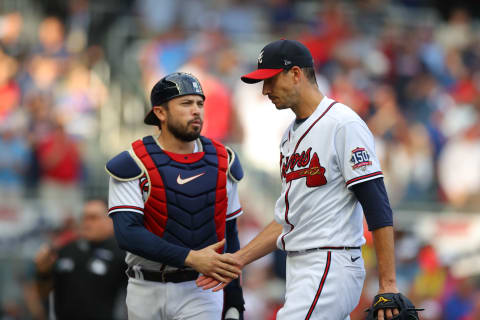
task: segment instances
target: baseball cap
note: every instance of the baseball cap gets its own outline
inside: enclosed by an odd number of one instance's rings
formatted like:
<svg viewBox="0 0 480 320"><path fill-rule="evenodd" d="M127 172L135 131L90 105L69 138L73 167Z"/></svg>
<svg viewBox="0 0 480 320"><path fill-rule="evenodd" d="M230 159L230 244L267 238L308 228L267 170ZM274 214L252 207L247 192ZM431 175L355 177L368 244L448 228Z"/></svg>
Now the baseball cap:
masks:
<svg viewBox="0 0 480 320"><path fill-rule="evenodd" d="M160 123L153 111L153 106L158 106L174 98L186 95L200 95L205 101L205 97L200 83L196 77L191 74L182 72L176 72L166 76L158 81L154 86L151 91L150 97L152 109L146 116L144 120L144 124L155 125L160 125Z"/></svg>
<svg viewBox="0 0 480 320"><path fill-rule="evenodd" d="M295 66L302 68L307 67L313 67L313 59L311 54L307 47L300 42L295 40L290 40L282 39L270 43L262 49L258 58L258 69L242 76L241 80L246 83L253 84L272 77L278 74L284 70L287 70Z"/></svg>

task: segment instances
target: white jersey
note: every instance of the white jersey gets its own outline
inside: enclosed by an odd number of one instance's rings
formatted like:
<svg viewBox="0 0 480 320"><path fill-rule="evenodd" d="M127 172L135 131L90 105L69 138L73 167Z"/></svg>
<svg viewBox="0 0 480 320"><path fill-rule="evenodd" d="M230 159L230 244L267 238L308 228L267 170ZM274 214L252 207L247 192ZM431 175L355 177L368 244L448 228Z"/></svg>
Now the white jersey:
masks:
<svg viewBox="0 0 480 320"><path fill-rule="evenodd" d="M300 251L319 247L360 246L366 242L363 236L363 214L362 209L353 192L348 188L356 184L383 176L374 148L374 138L364 121L350 108L325 96L313 114L294 130L294 121L285 132L280 145L280 165L282 184L282 191L275 208L275 220L283 226L283 231L277 241L277 247L287 251Z"/></svg>
<svg viewBox="0 0 480 320"><path fill-rule="evenodd" d="M143 177L129 181L120 181L110 177L109 188L109 215L115 212L128 211L136 212L143 215L144 205L147 199L148 187L147 179ZM240 216L243 212L241 207L237 190L237 183L233 181L231 177L227 174L227 181L226 185L228 201L228 205L226 213L226 221L234 219ZM127 265L131 266L138 265L151 270L158 270L162 264L154 261L149 260L127 251L126 260ZM198 152L198 145L196 145L194 152Z"/></svg>

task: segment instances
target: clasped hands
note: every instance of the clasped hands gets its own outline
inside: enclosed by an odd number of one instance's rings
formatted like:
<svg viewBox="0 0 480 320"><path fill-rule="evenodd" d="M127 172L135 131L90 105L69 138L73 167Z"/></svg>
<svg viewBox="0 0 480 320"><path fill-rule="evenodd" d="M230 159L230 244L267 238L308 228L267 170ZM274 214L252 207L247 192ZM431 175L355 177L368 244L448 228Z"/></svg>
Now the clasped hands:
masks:
<svg viewBox="0 0 480 320"><path fill-rule="evenodd" d="M225 238L223 240L200 250L191 250L185 260L185 265L190 266L201 274L196 281L197 286L201 287L205 290L211 289L215 292L221 290L229 283L240 276L243 265L240 261L239 257L235 254L219 254L217 250L222 249L225 243Z"/></svg>

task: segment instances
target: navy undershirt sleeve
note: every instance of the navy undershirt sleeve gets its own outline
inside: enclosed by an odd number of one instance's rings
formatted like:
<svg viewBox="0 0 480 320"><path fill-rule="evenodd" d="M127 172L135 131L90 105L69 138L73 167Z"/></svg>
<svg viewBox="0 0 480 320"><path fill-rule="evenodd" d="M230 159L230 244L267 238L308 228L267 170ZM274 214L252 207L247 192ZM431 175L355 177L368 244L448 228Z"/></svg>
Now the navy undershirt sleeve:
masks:
<svg viewBox="0 0 480 320"><path fill-rule="evenodd" d="M356 197L362 206L367 223L369 231L372 231L387 226L393 226L393 214L389 202L383 179L383 178L374 179L354 185L350 188L354 193Z"/></svg>
<svg viewBox="0 0 480 320"><path fill-rule="evenodd" d="M128 211L118 211L110 215L113 221L115 236L120 248L147 259L177 267L183 267L185 260L191 249L172 244L157 236L146 229L143 222L143 216L139 213Z"/></svg>
<svg viewBox="0 0 480 320"><path fill-rule="evenodd" d="M233 280L224 288L224 310L228 310L230 307L234 307L241 311L245 310L244 306L245 302L243 298L243 291L240 284L240 277ZM233 253L239 250L240 248L236 223L236 218L226 222L226 229L225 236L227 245L226 246L226 252Z"/></svg>
<svg viewBox="0 0 480 320"><path fill-rule="evenodd" d="M233 219L226 222L226 230L225 234L226 242L226 248L225 252L229 253L233 253L239 250L240 248L236 223L236 219Z"/></svg>
<svg viewBox="0 0 480 320"><path fill-rule="evenodd" d="M239 250L240 248L236 223L236 219L233 219L226 222L226 231L225 235L226 241L226 250L224 250L228 253L233 253ZM228 291L231 288L236 287L240 287L240 282L239 278L232 280L224 289Z"/></svg>

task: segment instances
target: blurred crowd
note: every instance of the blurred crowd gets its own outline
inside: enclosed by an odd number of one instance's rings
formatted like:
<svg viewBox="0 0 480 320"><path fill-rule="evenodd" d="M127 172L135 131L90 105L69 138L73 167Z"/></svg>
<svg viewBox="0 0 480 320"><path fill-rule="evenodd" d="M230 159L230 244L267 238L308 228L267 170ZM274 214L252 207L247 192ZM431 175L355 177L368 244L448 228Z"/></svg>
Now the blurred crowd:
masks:
<svg viewBox="0 0 480 320"><path fill-rule="evenodd" d="M142 135L153 132L142 123L151 87L160 77L177 70L191 72L199 78L206 93L204 134L232 146L239 154L247 175L240 185L244 215L239 220L241 242L245 245L273 216L273 205L280 186L278 162L278 143L284 129L294 117L290 111L278 112L257 86L243 86L238 77L255 66L258 52L266 43L279 38L297 39L309 47L314 57L319 85L324 94L350 106L365 120L374 134L391 203L395 209L439 211L454 214L461 211L473 216L480 214L480 20L467 7L457 6L441 12L428 1L300 1L278 0L246 1L146 0L100 1L79 0L61 1L5 0L0 3L0 232L0 267L0 319L37 319L30 307L33 255L42 242L79 220L85 197L106 197L108 178L102 173L105 160ZM399 287L418 305L424 306L423 319L480 319L480 285L475 272L453 272L432 243L419 238L412 229L404 225L397 230L397 262ZM248 320L272 319L283 299L284 257L279 251L249 266L244 277ZM351 319L359 319L376 291L375 261L370 237L366 232L367 244L364 248L368 276L360 304Z"/></svg>

